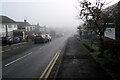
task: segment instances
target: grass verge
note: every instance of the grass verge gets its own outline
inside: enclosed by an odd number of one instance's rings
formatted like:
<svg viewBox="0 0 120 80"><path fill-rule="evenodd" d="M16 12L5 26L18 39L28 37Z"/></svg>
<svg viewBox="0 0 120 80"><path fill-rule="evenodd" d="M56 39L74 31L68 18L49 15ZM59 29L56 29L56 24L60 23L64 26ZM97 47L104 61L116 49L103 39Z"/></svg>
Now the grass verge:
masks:
<svg viewBox="0 0 120 80"><path fill-rule="evenodd" d="M106 51L103 58L99 58L98 56L99 52L99 48L98 45L93 44L92 48L94 49L94 52L90 52L91 56L95 59L97 63L99 63L101 67L105 70L112 76L114 80L120 80L120 69L119 71L120 64L118 60L111 58L111 55L108 53Z"/></svg>

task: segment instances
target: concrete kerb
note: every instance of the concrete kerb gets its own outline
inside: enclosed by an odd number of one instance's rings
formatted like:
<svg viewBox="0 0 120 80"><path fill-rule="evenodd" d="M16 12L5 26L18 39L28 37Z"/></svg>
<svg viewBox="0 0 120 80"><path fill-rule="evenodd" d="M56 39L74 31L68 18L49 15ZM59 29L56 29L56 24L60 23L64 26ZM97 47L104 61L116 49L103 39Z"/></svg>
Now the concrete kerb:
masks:
<svg viewBox="0 0 120 80"><path fill-rule="evenodd" d="M56 80L59 72L60 70L61 65L63 60L63 57L65 54L67 44L67 40L66 39L65 44L61 50L61 53L58 59L53 68L51 73L50 74L49 79L52 78L52 80Z"/></svg>
<svg viewBox="0 0 120 80"><path fill-rule="evenodd" d="M30 42L22 42L18 43L10 45L2 46L2 48L6 48L12 46L10 47L14 46L23 45L28 43Z"/></svg>

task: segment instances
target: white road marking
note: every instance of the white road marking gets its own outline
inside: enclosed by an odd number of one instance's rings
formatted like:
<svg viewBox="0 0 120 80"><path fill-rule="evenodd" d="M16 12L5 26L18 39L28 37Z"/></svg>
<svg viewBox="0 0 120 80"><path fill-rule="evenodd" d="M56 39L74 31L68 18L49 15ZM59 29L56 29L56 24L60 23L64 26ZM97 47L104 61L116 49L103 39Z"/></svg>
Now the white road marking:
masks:
<svg viewBox="0 0 120 80"><path fill-rule="evenodd" d="M44 48L45 46L44 44L41 48L40 46L40 49Z"/></svg>
<svg viewBox="0 0 120 80"><path fill-rule="evenodd" d="M4 50L6 51L10 51L12 49L7 49L9 50Z"/></svg>
<svg viewBox="0 0 120 80"><path fill-rule="evenodd" d="M43 47L40 47L41 50L44 46L41 46Z"/></svg>
<svg viewBox="0 0 120 80"><path fill-rule="evenodd" d="M17 61L18 61L27 56L33 53L31 52L27 54L11 62L5 65L6 66L8 66L16 62Z"/></svg>

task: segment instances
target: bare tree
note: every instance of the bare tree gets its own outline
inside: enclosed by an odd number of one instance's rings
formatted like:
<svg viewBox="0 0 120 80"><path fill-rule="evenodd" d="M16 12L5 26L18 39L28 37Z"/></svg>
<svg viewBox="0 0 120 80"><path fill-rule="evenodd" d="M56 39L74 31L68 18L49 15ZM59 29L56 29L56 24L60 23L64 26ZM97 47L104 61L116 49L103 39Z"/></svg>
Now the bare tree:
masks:
<svg viewBox="0 0 120 80"><path fill-rule="evenodd" d="M106 12L103 8L105 4L105 2L101 2L104 0L96 0L95 4L93 4L88 0L83 0L83 1L78 3L80 3L80 9L81 7L80 14L81 19L82 19L89 25L89 29L92 31L93 31L99 36L100 42L100 46L101 48L101 43L102 43L105 30L106 29L109 16L107 12L107 10Z"/></svg>

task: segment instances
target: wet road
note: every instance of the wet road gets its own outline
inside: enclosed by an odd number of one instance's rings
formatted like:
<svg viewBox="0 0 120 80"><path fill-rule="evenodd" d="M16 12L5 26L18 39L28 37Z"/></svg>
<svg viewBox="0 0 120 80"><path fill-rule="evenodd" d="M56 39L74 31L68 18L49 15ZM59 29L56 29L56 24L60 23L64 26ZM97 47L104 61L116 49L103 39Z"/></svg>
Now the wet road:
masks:
<svg viewBox="0 0 120 80"><path fill-rule="evenodd" d="M58 38L52 40L52 41L45 44L32 44L35 46L33 47L21 52L22 51L18 51L14 50L9 51L9 53L14 52L18 53L17 54L8 58L4 59L2 65L2 71L3 69L2 76L4 78L39 78L44 71L47 66L50 62L51 60L57 52L61 50L65 44L67 39L70 36L66 36ZM5 54L4 51L3 54Z"/></svg>

